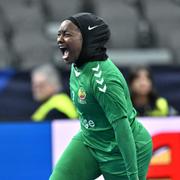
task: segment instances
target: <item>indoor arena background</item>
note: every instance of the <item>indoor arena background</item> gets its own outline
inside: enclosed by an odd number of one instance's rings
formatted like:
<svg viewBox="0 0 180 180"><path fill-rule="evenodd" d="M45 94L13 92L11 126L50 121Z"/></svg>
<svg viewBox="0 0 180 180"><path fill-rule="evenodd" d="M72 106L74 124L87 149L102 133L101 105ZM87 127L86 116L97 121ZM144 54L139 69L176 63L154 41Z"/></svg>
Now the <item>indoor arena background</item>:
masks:
<svg viewBox="0 0 180 180"><path fill-rule="evenodd" d="M55 163L66 145L79 128L78 120L59 119L38 123L31 121L31 116L38 105L33 98L31 88L31 72L34 67L47 63L53 64L57 69L62 79L63 89L69 95L69 81L70 67L64 64L57 46L56 40L59 23L65 18L81 11L92 12L102 17L108 23L111 30L111 39L108 45L108 54L122 72L127 79L129 71L135 66L143 65L148 66L151 70L156 88L159 94L166 99L173 108L173 115L165 117L139 117L139 119L147 128L150 132L153 138L154 148L154 153L148 175L149 179L163 179L180 180L179 168L180 156L180 118L179 114L180 110L180 0L90 0L92 1L81 0L0 0L0 180L34 180L38 179L47 180Z"/></svg>

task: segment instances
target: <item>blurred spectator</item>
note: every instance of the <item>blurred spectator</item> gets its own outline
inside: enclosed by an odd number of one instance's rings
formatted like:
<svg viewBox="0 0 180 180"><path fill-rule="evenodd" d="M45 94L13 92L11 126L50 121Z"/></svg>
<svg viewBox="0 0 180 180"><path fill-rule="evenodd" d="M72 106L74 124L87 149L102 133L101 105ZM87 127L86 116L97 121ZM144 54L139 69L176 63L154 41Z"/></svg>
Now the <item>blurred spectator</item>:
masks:
<svg viewBox="0 0 180 180"><path fill-rule="evenodd" d="M41 0L39 1L40 5L41 11L44 17L46 22L53 21L53 17L51 8L50 7L50 2L47 0Z"/></svg>
<svg viewBox="0 0 180 180"><path fill-rule="evenodd" d="M96 4L94 0L89 1L85 0L80 0L80 4L79 11L82 12L87 12L96 14L97 10L97 2Z"/></svg>
<svg viewBox="0 0 180 180"><path fill-rule="evenodd" d="M73 104L71 100L67 94L62 92L62 88L63 89L59 73L57 71L53 66L46 64L48 65L43 65L34 69L31 76L32 80L32 88L33 96L36 101L40 102L40 106L39 107L34 113L31 117L33 121L39 121L57 119L66 118L70 118L72 119L77 118L77 113Z"/></svg>
<svg viewBox="0 0 180 180"><path fill-rule="evenodd" d="M134 0L133 3L135 9L137 13L139 19L136 29L137 27L137 35L136 39L137 43L137 47L142 48L153 48L157 46L157 35L155 31L154 27L152 23L148 17L147 14L146 2L142 0Z"/></svg>
<svg viewBox="0 0 180 180"><path fill-rule="evenodd" d="M180 0L174 0L172 1L178 5L180 5Z"/></svg>
<svg viewBox="0 0 180 180"><path fill-rule="evenodd" d="M136 13L138 17L138 21L136 27L136 43L138 48L155 48L157 45L157 34L153 24L149 18L147 14L146 1L142 0L124 0L125 3L127 3L133 7L136 12Z"/></svg>
<svg viewBox="0 0 180 180"><path fill-rule="evenodd" d="M136 43L138 48L155 48L157 45L157 36L154 29L153 25L150 20L141 18L142 19L139 19L136 29L137 30Z"/></svg>
<svg viewBox="0 0 180 180"><path fill-rule="evenodd" d="M164 98L159 96L155 88L153 81L152 75L150 71L147 67L141 66L134 68L130 71L129 78L129 86L131 94L132 101L134 106L138 113L138 116L163 116L176 115L176 110L172 107L168 103L167 99Z"/></svg>

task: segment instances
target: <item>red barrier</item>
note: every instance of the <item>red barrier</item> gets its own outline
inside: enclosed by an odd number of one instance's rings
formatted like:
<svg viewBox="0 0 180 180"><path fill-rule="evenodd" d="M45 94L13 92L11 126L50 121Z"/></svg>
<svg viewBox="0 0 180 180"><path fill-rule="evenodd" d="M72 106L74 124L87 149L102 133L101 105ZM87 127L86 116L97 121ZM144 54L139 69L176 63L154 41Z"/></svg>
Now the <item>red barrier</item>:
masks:
<svg viewBox="0 0 180 180"><path fill-rule="evenodd" d="M169 148L171 153L171 161L169 164L165 165L151 165L149 169L148 176L148 178L159 178L157 179L165 178L169 178L172 180L180 180L180 133L163 133L153 136L153 151L157 151L156 150L165 146Z"/></svg>

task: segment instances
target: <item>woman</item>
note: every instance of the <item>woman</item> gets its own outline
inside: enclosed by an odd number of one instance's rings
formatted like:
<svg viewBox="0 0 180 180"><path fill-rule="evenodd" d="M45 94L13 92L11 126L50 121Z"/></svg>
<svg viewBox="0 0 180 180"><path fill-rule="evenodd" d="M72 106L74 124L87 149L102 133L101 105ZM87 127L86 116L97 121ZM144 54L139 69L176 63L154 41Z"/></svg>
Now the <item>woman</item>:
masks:
<svg viewBox="0 0 180 180"><path fill-rule="evenodd" d="M165 116L172 115L173 109L170 111L169 107L168 102L165 98L158 96L157 92L154 85L152 75L150 71L147 67L143 66L139 66L139 67L134 68L130 71L129 78L129 85L133 104L138 113L138 116Z"/></svg>
<svg viewBox="0 0 180 180"><path fill-rule="evenodd" d="M105 45L109 39L110 35L110 31L107 24L101 18L89 13L80 13L70 17L62 22L59 28L57 40L59 47L63 54L62 59L68 64L72 64L70 83L70 87L72 99L77 108L79 115L81 127L81 131L74 137L58 162L49 180L93 180L102 174L106 180L145 180L147 171L152 152L152 144L151 137L145 129L136 119L136 112L132 105L127 85L123 76L118 69L107 56Z"/></svg>

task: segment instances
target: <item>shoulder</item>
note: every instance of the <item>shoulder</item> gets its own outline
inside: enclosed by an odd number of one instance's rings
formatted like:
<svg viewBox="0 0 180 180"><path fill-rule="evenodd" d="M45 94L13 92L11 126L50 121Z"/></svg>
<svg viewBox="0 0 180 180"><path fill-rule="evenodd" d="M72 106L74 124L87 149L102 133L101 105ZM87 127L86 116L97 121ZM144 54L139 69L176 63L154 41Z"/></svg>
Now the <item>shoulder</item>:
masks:
<svg viewBox="0 0 180 180"><path fill-rule="evenodd" d="M108 60L99 62L102 70L105 71L106 71L107 74L117 74L118 73L119 75L120 71L117 66L113 63L111 59L106 59Z"/></svg>
<svg viewBox="0 0 180 180"><path fill-rule="evenodd" d="M62 102L66 102L71 101L70 97L65 93L59 93L54 95L49 99L48 103L52 104L52 106L56 104L60 104Z"/></svg>
<svg viewBox="0 0 180 180"><path fill-rule="evenodd" d="M113 63L111 60L108 60L104 61L97 61L92 68L91 66L91 72L92 76L91 81L92 86L96 92L105 92L110 91L115 88L116 90L118 87L119 91L122 86L123 90L125 85L126 87L126 83L125 80L123 76L119 70Z"/></svg>
<svg viewBox="0 0 180 180"><path fill-rule="evenodd" d="M155 105L156 105L156 109L162 113L162 115L168 115L168 110L169 112L168 108L169 109L168 101L164 98L162 97L158 97L160 98L157 98Z"/></svg>
<svg viewBox="0 0 180 180"><path fill-rule="evenodd" d="M152 116L166 116L168 115L169 107L168 102L165 98L161 97L158 97L155 102L155 106L153 110L147 113L147 115Z"/></svg>
<svg viewBox="0 0 180 180"><path fill-rule="evenodd" d="M168 103L167 99L163 98L164 97L160 97L158 98L157 98L156 102L156 106L162 108L167 108L168 107Z"/></svg>
<svg viewBox="0 0 180 180"><path fill-rule="evenodd" d="M91 68L92 76L92 77L96 78L95 79L103 77L104 79L108 80L117 79L115 80L119 79L119 80L123 78L124 78L122 74L115 64L109 59L105 61L97 61L96 64L95 62Z"/></svg>

